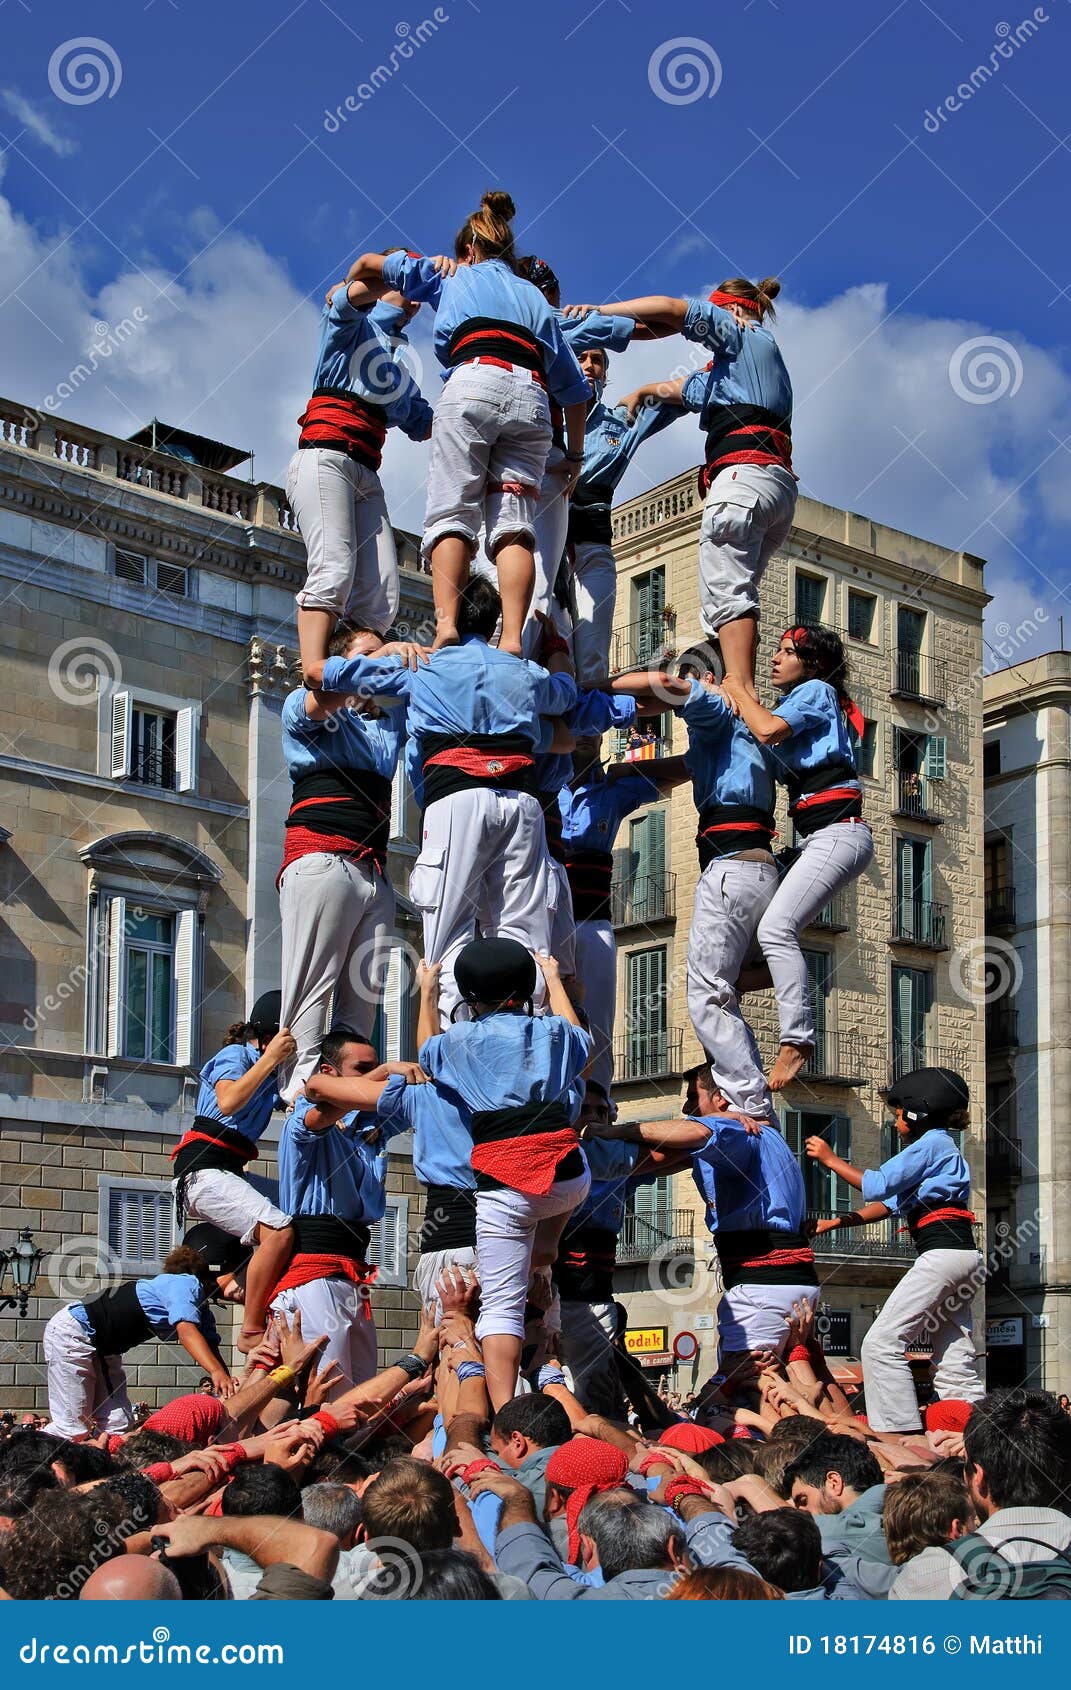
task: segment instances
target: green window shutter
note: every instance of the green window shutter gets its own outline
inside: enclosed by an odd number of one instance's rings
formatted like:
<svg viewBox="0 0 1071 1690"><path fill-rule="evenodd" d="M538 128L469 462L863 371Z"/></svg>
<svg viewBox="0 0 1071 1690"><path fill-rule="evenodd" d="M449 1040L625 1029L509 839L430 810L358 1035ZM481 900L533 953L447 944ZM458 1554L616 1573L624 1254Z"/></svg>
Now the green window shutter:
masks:
<svg viewBox="0 0 1071 1690"><path fill-rule="evenodd" d="M947 735L931 735L927 736L924 767L924 773L927 778L934 780L944 780L947 774Z"/></svg>

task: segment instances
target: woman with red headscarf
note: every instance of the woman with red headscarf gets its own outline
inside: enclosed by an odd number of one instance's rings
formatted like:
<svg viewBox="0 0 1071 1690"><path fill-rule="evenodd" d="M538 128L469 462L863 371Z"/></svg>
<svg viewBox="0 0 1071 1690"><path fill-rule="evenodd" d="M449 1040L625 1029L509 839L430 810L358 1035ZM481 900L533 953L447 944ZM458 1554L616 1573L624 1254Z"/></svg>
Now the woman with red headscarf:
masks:
<svg viewBox="0 0 1071 1690"><path fill-rule="evenodd" d="M862 797L854 745L862 735L863 719L846 691L847 671L843 643L833 630L811 624L787 628L771 661L771 679L783 696L773 712L756 701L744 685L726 676L722 689L730 704L758 742L770 749L777 778L788 788L789 812L801 847L758 923L757 937L772 976L780 1023L780 1051L770 1075L771 1090L781 1090L799 1074L815 1051L815 1024L806 963L800 945L800 933L838 892L866 870L875 853L872 834L862 815Z"/></svg>

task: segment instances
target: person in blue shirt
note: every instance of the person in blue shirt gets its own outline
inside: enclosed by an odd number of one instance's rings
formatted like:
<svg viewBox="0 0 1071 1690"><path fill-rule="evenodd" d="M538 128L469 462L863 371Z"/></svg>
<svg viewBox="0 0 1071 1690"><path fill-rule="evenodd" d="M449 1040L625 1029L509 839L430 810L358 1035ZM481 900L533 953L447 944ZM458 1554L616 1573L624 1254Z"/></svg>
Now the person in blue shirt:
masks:
<svg viewBox="0 0 1071 1690"><path fill-rule="evenodd" d="M862 1171L837 1156L824 1138L812 1137L806 1141L806 1154L860 1192L864 1201L860 1209L817 1224L819 1232L865 1224L893 1214L902 1218L918 1253L917 1260L886 1300L864 1339L861 1351L868 1421L875 1431L909 1433L921 1429L918 1401L906 1355L907 1339L922 1330L932 1341L937 1397L978 1402L984 1393L973 1338L972 1301L985 1283L985 1261L975 1245L970 1169L952 1135L968 1128L970 1097L966 1081L951 1069L927 1067L903 1075L886 1094L903 1148L876 1169Z"/></svg>
<svg viewBox="0 0 1071 1690"><path fill-rule="evenodd" d="M669 787L645 764L616 763L606 770L599 757L600 739L586 732L579 737L572 759L572 781L559 792L562 850L575 921L575 967L584 992L583 1003L594 1045L589 1077L609 1095L614 1066L613 1050L617 989L617 948L611 908L615 844L622 824L632 813L664 796ZM625 727L635 720L636 706L633 698L612 696L612 726ZM647 886L636 889L637 912L641 913ZM592 693L588 698L606 698L606 694Z"/></svg>
<svg viewBox="0 0 1071 1690"><path fill-rule="evenodd" d="M489 191L456 235L456 262L396 253L386 258L366 253L354 269L373 292L396 287L405 299L427 301L436 311L434 346L438 357L451 373L435 411L422 545L431 563L439 646L456 641L458 599L485 528L487 552L497 566L502 602L502 649L520 657L524 624L534 585L534 517L552 440L551 399L563 409L566 442L561 469L561 494L568 497L583 459L584 416L591 392L553 314L539 290L516 274L512 225L516 207L507 192Z"/></svg>
<svg viewBox="0 0 1071 1690"><path fill-rule="evenodd" d="M443 965L442 1009L448 1018L460 1000L453 978L455 958L478 930L485 937L510 936L534 951L549 948L555 898L547 857L543 816L536 793L535 763L543 732L540 717L559 718L578 701L567 653L555 652L544 669L489 645L500 614L500 597L489 581L475 574L463 588L459 611L460 644L413 656L411 669L402 657L335 659L314 667L314 682L327 690L405 701L408 733L419 763L424 813L421 851L410 877L410 897L423 916L425 957Z"/></svg>
<svg viewBox="0 0 1071 1690"><path fill-rule="evenodd" d="M311 398L300 420L299 444L288 469L286 491L308 553L307 577L297 599L298 638L304 674L313 660L324 657L337 620L373 627L382 636L393 621L399 604L398 568L395 541L378 472L388 427L398 427L414 442L429 439L433 414L398 354L407 344L404 330L420 306L393 291L378 299L351 273L330 291L325 305Z"/></svg>
<svg viewBox="0 0 1071 1690"><path fill-rule="evenodd" d="M613 689L632 693L649 707L654 702L670 706L686 725L689 749L683 758L660 759L645 766L665 789L691 778L699 823L696 839L701 872L694 899L687 954L687 994L689 1013L717 1083L733 1109L758 1119L773 1119L773 1104L756 1041L739 1003L740 980L762 919L778 887L771 847L775 828L773 759L727 702L710 672L711 648L702 646L684 655L679 676L643 670L614 678Z"/></svg>
<svg viewBox="0 0 1071 1690"><path fill-rule="evenodd" d="M413 1132L413 1171L425 1191L425 1206L419 1241L419 1253L412 1286L422 1305L441 1307L437 1286L446 1268L456 1267L470 1276L476 1268L476 1179L471 1165L472 1127L470 1111L449 1087L430 1081L413 1084L398 1076L389 1079L377 1103L378 1117L392 1122L400 1116L405 1130ZM439 1032L438 1021L418 1025L418 1046Z"/></svg>
<svg viewBox="0 0 1071 1690"><path fill-rule="evenodd" d="M630 315L663 331L675 331L714 354L704 369L639 387L624 403L631 417L642 404L676 405L698 413L706 438L706 461L698 482L705 501L700 537L699 573L702 622L708 633L718 638L727 674L755 696L755 665L759 611L758 587L770 558L790 533L798 493L791 457L792 385L779 348L767 325L781 283L771 276L756 284L739 277L724 281L707 299L654 296L604 305L599 310L614 315Z"/></svg>
<svg viewBox="0 0 1071 1690"><path fill-rule="evenodd" d="M383 709L368 698L301 687L288 694L282 709L282 747L293 790L286 826L284 856L278 879L282 954L282 1018L297 1044L296 1054L280 1076L283 1100L292 1105L315 1065L329 1019L366 1041L371 1035L394 924L395 898L386 863L392 808L392 786L406 732L404 708ZM371 630L343 627L332 636L327 655L344 660L358 655L407 656L414 648L405 644L385 644Z"/></svg>
<svg viewBox="0 0 1071 1690"><path fill-rule="evenodd" d="M152 1340L177 1341L211 1381L215 1393L226 1399L240 1387L221 1358L218 1333L207 1301L216 1289L203 1255L183 1244L169 1253L160 1274L119 1285L59 1310L47 1323L43 1337L50 1418L45 1431L61 1438L82 1439L98 1432L122 1433L135 1424L122 1359L127 1351Z"/></svg>
<svg viewBox="0 0 1071 1690"><path fill-rule="evenodd" d="M690 1165L694 1181L705 1205L706 1219L718 1255L724 1288L718 1309L719 1372L729 1378L751 1368L751 1353L765 1349L781 1355L789 1339L789 1322L795 1302L816 1306L819 1290L813 1251L805 1234L806 1200L802 1170L777 1127L739 1118L729 1110L728 1100L718 1091L709 1066L703 1064L687 1073L683 1121L617 1122L600 1135L664 1152L662 1173Z"/></svg>
<svg viewBox="0 0 1071 1690"><path fill-rule="evenodd" d="M279 1149L279 1197L292 1216L295 1253L275 1288L271 1307L290 1316L300 1311L303 1331L311 1338L327 1333L320 1365L335 1363L341 1372L330 1391L331 1398L374 1376L377 1370L376 1332L369 1292L376 1273L367 1260L371 1227L384 1216L386 1206L387 1142L407 1124L398 1117L384 1122L375 1113L376 1090L395 1072L412 1077L415 1064L381 1064L373 1046L342 1028L332 1030L324 1040L319 1063L283 1126Z"/></svg>
<svg viewBox="0 0 1071 1690"><path fill-rule="evenodd" d="M245 1244L256 1244L248 1269L243 1326L237 1343L240 1351L247 1354L263 1339L269 1294L290 1255L293 1239L288 1216L243 1177L243 1168L258 1155L257 1145L279 1104L279 1069L295 1055L296 1046L288 1028L280 1026L281 992L264 992L253 1005L248 1021L234 1024L224 1047L209 1060L200 1071L195 1120L171 1154L177 1220L212 1222Z"/></svg>
<svg viewBox="0 0 1071 1690"><path fill-rule="evenodd" d="M802 846L759 920L758 939L773 981L780 1027L780 1050L770 1074L770 1089L778 1091L795 1079L815 1051L815 1024L808 971L799 934L837 893L865 871L875 855L872 833L862 816L862 797L855 748L863 733L863 718L847 692L847 666L843 643L833 630L817 625L797 625L786 630L771 660L771 680L782 696L773 710L767 709L742 685L726 676L722 684L725 698L759 745L769 749L777 779L787 787L790 817Z"/></svg>
<svg viewBox="0 0 1071 1690"><path fill-rule="evenodd" d="M477 1260L481 1297L476 1333L482 1344L488 1394L495 1411L514 1395L525 1335L525 1308L533 1269L548 1280L566 1218L587 1193L590 1181L576 1127L584 1096L583 1072L592 1050L590 1036L581 1028L553 957L531 954L513 939L475 939L460 954L455 969L459 988L476 1019L457 1023L420 1044L419 1059L422 1070L461 1099L472 1119L472 1165L476 1178ZM435 1025L439 970L425 965L420 972L423 1025ZM548 1013L538 1017L532 1013L537 965L547 985Z"/></svg>

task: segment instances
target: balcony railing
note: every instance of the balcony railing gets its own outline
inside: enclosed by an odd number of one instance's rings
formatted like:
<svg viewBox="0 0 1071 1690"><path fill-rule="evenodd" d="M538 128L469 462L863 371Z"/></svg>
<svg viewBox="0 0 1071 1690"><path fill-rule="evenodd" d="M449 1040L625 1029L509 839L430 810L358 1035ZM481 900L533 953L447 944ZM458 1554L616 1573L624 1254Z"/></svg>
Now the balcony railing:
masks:
<svg viewBox="0 0 1071 1690"><path fill-rule="evenodd" d="M944 703L948 695L947 664L943 659L936 659L911 650L898 649L894 655L891 692L893 696L938 705Z"/></svg>
<svg viewBox="0 0 1071 1690"><path fill-rule="evenodd" d="M618 1243L617 1254L618 1264L649 1260L653 1257L666 1258L672 1256L689 1255L693 1253L694 1211L687 1209L674 1209L643 1215L634 1213L627 1215Z"/></svg>
<svg viewBox="0 0 1071 1690"><path fill-rule="evenodd" d="M962 1066L964 1055L963 1050L954 1051L942 1048L921 1041L915 1042L894 1043L889 1072L889 1085L893 1084L906 1074L923 1067L946 1067L955 1070Z"/></svg>
<svg viewBox="0 0 1071 1690"><path fill-rule="evenodd" d="M174 791L176 787L176 765L174 752L151 752L140 755L135 753L127 779L136 783L169 791Z"/></svg>
<svg viewBox="0 0 1071 1690"><path fill-rule="evenodd" d="M668 742L660 736L656 735L639 743L630 743L626 733L615 737L612 748L612 757L615 762L643 762L668 755L670 748Z"/></svg>
<svg viewBox="0 0 1071 1690"><path fill-rule="evenodd" d="M824 1029L817 1034L815 1048L800 1074L801 1081L830 1084L854 1085L861 1084L864 1074L860 1052L858 1035L854 1030L843 1033Z"/></svg>
<svg viewBox="0 0 1071 1690"><path fill-rule="evenodd" d="M612 668L616 673L636 668L657 668L672 658L676 650L674 633L671 625L661 615L632 623L614 632Z"/></svg>
<svg viewBox="0 0 1071 1690"><path fill-rule="evenodd" d="M813 928L829 932L840 932L847 931L849 926L843 894L838 893L818 913L809 924Z"/></svg>
<svg viewBox="0 0 1071 1690"><path fill-rule="evenodd" d="M678 1075L682 1072L683 1056L683 1030L678 1027L655 1032L627 1032L615 1041L615 1077L618 1082L662 1078Z"/></svg>
<svg viewBox="0 0 1071 1690"><path fill-rule="evenodd" d="M1016 1008L1002 999L987 1006L985 1018L985 1036L987 1051L1008 1050L1018 1047L1018 1013Z"/></svg>
<svg viewBox="0 0 1071 1690"><path fill-rule="evenodd" d="M665 873L660 875L641 876L626 880L614 880L611 890L611 922L616 927L650 924L671 919L675 916L676 873Z"/></svg>
<svg viewBox="0 0 1071 1690"><path fill-rule="evenodd" d="M850 1228L838 1228L813 1238L813 1246L816 1257L826 1259L900 1260L914 1255L914 1248L906 1231L900 1232L903 1222L894 1216L888 1219ZM832 1218L831 1212L808 1217L809 1222L817 1219Z"/></svg>
<svg viewBox="0 0 1071 1690"><path fill-rule="evenodd" d="M1015 887L1011 886L987 889L985 895L985 926L990 930L1014 926L1016 919Z"/></svg>
<svg viewBox="0 0 1071 1690"><path fill-rule="evenodd" d="M901 772L894 777L897 783L897 814L915 819L935 823L940 821L939 796L940 784L919 773Z"/></svg>
<svg viewBox="0 0 1071 1690"><path fill-rule="evenodd" d="M893 913L892 940L935 950L948 949L948 908L947 904L905 898L897 904Z"/></svg>
<svg viewBox="0 0 1071 1690"><path fill-rule="evenodd" d="M1020 1176L1022 1171L1022 1148L1019 1139L1010 1138L995 1130L990 1130L987 1135L986 1148L986 1171L991 1177L1016 1178Z"/></svg>

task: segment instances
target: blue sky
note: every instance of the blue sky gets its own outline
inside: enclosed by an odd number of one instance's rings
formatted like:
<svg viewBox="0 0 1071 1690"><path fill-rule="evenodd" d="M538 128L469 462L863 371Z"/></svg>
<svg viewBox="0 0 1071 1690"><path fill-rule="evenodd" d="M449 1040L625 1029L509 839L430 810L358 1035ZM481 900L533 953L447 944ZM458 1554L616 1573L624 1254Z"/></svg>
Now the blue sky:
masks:
<svg viewBox="0 0 1071 1690"><path fill-rule="evenodd" d="M194 0L137 0L104 8L3 0L6 61L0 72L0 311L6 396L126 434L154 413L257 450L257 475L281 478L311 373L318 301L355 252L396 242L440 251L485 186L508 186L518 204L519 243L555 264L567 299L598 301L644 291L701 292L731 273L782 277L781 338L796 386L796 462L806 492L991 559L993 645L1028 619L1014 656L1055 644L1071 572L1071 282L1066 82L1071 26L1069 0L991 9L977 0L900 0L900 4L742 0L730 8L630 0L524 7L469 0L374 9L313 0L208 6ZM697 461L699 439L682 421L640 456L625 490L634 492ZM420 449L392 440L386 475L396 521L419 527L424 465ZM673 344L629 352L611 372L611 394L679 362ZM438 385L419 318L414 347L430 394ZM88 378L70 379L92 345L109 345ZM69 47L90 32L104 46Z"/></svg>

